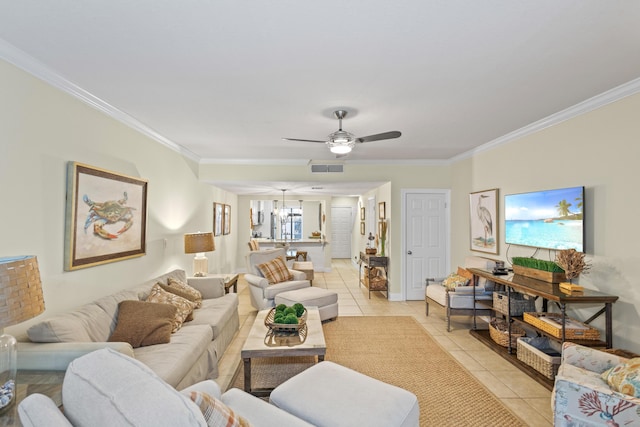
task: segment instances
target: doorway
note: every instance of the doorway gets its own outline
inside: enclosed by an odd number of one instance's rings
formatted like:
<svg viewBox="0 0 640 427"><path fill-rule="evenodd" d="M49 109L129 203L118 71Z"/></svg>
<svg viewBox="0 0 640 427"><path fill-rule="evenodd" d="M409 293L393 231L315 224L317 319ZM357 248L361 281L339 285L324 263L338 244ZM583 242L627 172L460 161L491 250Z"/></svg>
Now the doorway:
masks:
<svg viewBox="0 0 640 427"><path fill-rule="evenodd" d="M450 257L449 253L450 243L449 217L450 213L450 190L411 189L413 190L402 190L402 214L403 256L401 260L405 300L423 300L425 293L425 278L430 277L445 277L450 268Z"/></svg>
<svg viewBox="0 0 640 427"><path fill-rule="evenodd" d="M332 226L330 245L332 258L351 258L351 235L353 227L353 211L351 207L331 207L331 228Z"/></svg>

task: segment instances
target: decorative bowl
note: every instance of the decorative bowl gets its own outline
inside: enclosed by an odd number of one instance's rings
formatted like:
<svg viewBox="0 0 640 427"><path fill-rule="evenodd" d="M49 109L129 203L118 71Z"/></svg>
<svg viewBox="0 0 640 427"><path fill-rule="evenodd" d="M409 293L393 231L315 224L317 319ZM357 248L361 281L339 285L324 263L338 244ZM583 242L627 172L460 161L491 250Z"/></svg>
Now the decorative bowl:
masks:
<svg viewBox="0 0 640 427"><path fill-rule="evenodd" d="M288 324L276 323L274 322L275 312L275 307L270 310L265 319L265 326L275 331L287 331L291 332L298 331L306 324L307 310L305 309L302 315L298 319L298 324Z"/></svg>

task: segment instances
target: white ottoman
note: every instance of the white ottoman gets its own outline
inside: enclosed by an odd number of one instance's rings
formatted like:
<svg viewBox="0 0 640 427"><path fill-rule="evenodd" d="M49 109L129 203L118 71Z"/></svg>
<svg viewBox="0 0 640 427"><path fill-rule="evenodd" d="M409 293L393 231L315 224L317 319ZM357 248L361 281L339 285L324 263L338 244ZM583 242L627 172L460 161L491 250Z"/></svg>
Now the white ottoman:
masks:
<svg viewBox="0 0 640 427"><path fill-rule="evenodd" d="M338 296L336 292L331 291L321 288L313 287L304 288L283 292L276 295L274 301L276 305L283 304L290 306L296 303L300 303L306 306L314 306L318 307L321 321L338 318Z"/></svg>
<svg viewBox="0 0 640 427"><path fill-rule="evenodd" d="M329 361L323 361L298 374L275 388L270 395L270 403L318 427L351 427L356 426L379 427L419 427L419 406L417 398L413 393L370 377Z"/></svg>

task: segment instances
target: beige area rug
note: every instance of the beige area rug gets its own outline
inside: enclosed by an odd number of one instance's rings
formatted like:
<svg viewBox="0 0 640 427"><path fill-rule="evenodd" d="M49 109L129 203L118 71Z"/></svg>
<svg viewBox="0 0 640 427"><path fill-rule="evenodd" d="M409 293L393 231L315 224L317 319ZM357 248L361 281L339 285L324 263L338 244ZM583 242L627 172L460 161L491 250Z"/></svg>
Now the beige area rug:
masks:
<svg viewBox="0 0 640 427"><path fill-rule="evenodd" d="M326 360L330 360L370 376L413 392L419 398L421 426L524 426L523 422L518 418L438 344L412 317L406 316L383 317L340 317L335 321L323 324L327 349ZM252 387L273 387L313 364L313 359L309 357L277 358L253 359L252 364ZM242 364L232 387L243 388L243 373Z"/></svg>

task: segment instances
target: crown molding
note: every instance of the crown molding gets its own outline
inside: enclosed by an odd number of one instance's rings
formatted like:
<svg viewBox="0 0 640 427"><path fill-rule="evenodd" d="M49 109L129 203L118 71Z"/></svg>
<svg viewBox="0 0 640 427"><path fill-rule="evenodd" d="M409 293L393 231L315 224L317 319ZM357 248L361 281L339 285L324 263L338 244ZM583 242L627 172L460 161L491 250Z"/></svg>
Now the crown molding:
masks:
<svg viewBox="0 0 640 427"><path fill-rule="evenodd" d="M490 150L530 135L581 115L600 108L629 96L634 95L640 92L640 78L637 78L572 106L530 124L493 140L466 152L451 158L449 163L453 163L471 157L479 153Z"/></svg>
<svg viewBox="0 0 640 427"><path fill-rule="evenodd" d="M0 38L0 58L10 63L35 77L60 90L74 97L82 102L124 124L144 135L158 142L172 150L196 162L201 161L197 155L167 138L130 115L88 92L60 75L39 61L4 40Z"/></svg>

